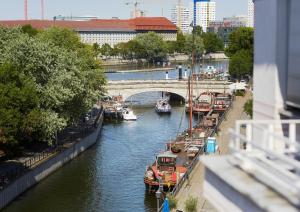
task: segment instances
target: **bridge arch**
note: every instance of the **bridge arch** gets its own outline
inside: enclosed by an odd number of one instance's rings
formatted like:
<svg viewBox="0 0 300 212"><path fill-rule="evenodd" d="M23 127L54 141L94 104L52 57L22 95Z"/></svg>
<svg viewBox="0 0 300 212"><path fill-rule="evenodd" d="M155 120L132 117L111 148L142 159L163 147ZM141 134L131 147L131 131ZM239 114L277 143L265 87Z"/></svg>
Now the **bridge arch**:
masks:
<svg viewBox="0 0 300 212"><path fill-rule="evenodd" d="M175 94L179 96L186 101L187 99L187 95L186 97L187 92L182 92L181 90L177 90L164 88L146 88L144 89L132 90L124 92L117 94L117 95L121 94L123 96L123 100L125 101L130 99L130 97L131 97L138 94L145 93L145 94L151 92L167 92L173 94Z"/></svg>
<svg viewBox="0 0 300 212"><path fill-rule="evenodd" d="M186 100L186 97L182 96L182 94L174 93L173 91L163 90L156 91L150 90L152 91L141 91L133 93L130 95L121 95L123 96L123 100L126 101L130 101L132 97L133 97L140 94L140 95L143 94L147 95L147 94L155 92L166 92L171 94L171 97L176 98L176 97L178 98L179 96L179 100L177 99L178 101L183 102L187 101Z"/></svg>

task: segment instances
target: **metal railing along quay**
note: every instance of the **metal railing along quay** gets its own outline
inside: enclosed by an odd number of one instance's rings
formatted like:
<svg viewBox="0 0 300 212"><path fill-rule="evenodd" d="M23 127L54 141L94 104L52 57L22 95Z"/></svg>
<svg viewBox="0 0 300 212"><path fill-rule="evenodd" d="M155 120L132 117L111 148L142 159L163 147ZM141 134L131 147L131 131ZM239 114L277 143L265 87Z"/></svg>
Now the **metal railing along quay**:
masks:
<svg viewBox="0 0 300 212"><path fill-rule="evenodd" d="M38 153L33 153L29 156L27 156L25 160L19 161L13 160L2 162L2 169L5 169L0 171L0 191L7 187L17 179L39 164L43 161L50 158L63 151L67 149L72 147L76 142L92 133L96 129L100 119L104 111L102 105L101 106L88 122L84 122L72 127L68 127L57 135L57 138L55 146L50 147Z"/></svg>

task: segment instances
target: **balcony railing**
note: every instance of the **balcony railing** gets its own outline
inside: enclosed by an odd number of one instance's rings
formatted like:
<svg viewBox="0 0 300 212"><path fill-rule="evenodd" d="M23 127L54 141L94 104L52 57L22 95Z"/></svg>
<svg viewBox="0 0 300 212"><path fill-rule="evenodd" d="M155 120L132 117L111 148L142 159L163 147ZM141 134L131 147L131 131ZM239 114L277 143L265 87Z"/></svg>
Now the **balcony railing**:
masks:
<svg viewBox="0 0 300 212"><path fill-rule="evenodd" d="M277 121L268 120L264 121L248 120L236 122L236 129L230 131L231 139L230 146L234 157L231 162L255 178L260 182L271 188L271 189L279 194L292 204L298 207L300 206L300 144L296 139L300 132L297 133L297 129L300 130L300 120L275 120Z"/></svg>

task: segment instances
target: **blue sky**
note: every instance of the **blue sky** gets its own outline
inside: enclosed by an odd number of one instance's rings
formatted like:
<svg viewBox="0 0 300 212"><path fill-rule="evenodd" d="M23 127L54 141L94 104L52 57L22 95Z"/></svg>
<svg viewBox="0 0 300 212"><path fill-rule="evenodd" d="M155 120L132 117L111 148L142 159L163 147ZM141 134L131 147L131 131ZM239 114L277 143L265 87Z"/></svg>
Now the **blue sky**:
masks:
<svg viewBox="0 0 300 212"><path fill-rule="evenodd" d="M131 2L131 0L45 0L45 17L48 19L52 19L56 15L71 15L75 16L80 15L91 15L98 16L101 18L109 18L114 17L125 18L129 18L130 12L134 7L131 5L125 5L126 2ZM217 4L217 20L227 16L247 14L247 0L214 0ZM170 8L179 1L177 0L138 0L142 2L139 6L141 9L146 10L148 16L161 16L163 10L163 12L165 17L170 17ZM0 0L0 19L23 19L24 13L23 5L24 0ZM37 19L41 17L40 12L40 0L28 0L28 15L30 19ZM183 0L186 5L193 0Z"/></svg>

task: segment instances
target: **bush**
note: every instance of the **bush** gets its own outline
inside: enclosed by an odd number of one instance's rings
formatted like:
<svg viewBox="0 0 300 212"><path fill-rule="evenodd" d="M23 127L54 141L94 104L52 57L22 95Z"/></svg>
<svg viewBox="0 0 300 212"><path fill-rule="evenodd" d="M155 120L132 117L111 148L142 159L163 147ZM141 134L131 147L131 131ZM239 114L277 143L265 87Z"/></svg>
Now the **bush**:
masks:
<svg viewBox="0 0 300 212"><path fill-rule="evenodd" d="M253 100L251 99L247 101L244 105L244 112L252 118L253 116Z"/></svg>
<svg viewBox="0 0 300 212"><path fill-rule="evenodd" d="M177 201L178 202L176 198L172 195L171 194L167 194L167 197L169 201L169 206L170 210L175 209L176 209L177 205Z"/></svg>
<svg viewBox="0 0 300 212"><path fill-rule="evenodd" d="M197 209L198 199L194 197L190 196L189 196L187 200L185 202L185 210L188 212L197 212Z"/></svg>
<svg viewBox="0 0 300 212"><path fill-rule="evenodd" d="M245 95L245 91L239 90L238 89L235 93L235 96L244 96Z"/></svg>

